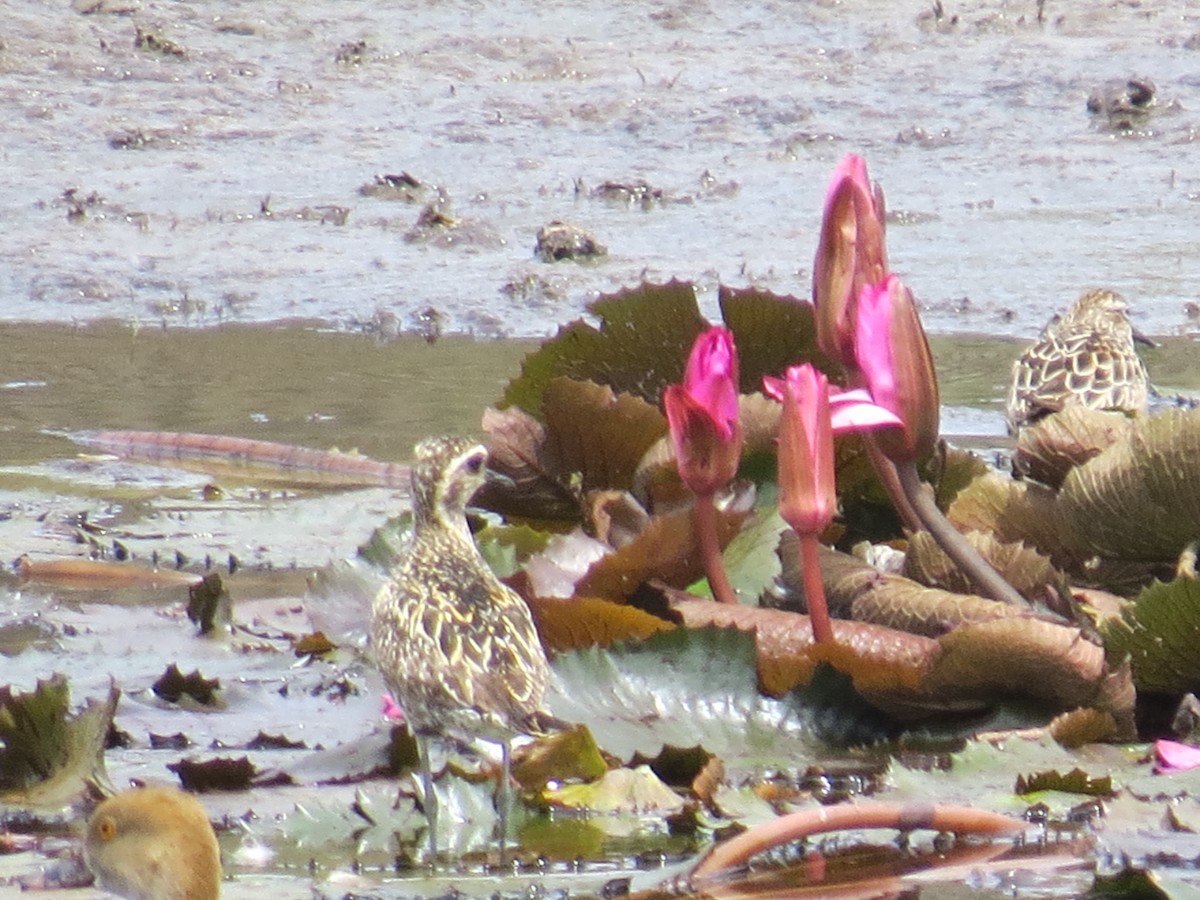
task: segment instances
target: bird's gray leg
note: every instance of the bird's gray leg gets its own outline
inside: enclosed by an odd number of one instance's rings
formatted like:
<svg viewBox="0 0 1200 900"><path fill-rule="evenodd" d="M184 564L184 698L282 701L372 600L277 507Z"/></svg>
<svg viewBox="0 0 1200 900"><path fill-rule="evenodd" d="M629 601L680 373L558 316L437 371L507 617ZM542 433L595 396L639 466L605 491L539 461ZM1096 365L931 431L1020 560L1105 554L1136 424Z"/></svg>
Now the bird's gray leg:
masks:
<svg viewBox="0 0 1200 900"><path fill-rule="evenodd" d="M430 857L430 865L436 861L437 851L438 819L438 802L434 787L431 764L429 737L422 735L416 735L421 772L422 786L423 790L422 803L427 821Z"/></svg>
<svg viewBox="0 0 1200 900"><path fill-rule="evenodd" d="M506 863L509 810L512 804L511 787L511 742L505 739L502 743L502 772L497 796L499 837L499 846L500 863L503 867Z"/></svg>

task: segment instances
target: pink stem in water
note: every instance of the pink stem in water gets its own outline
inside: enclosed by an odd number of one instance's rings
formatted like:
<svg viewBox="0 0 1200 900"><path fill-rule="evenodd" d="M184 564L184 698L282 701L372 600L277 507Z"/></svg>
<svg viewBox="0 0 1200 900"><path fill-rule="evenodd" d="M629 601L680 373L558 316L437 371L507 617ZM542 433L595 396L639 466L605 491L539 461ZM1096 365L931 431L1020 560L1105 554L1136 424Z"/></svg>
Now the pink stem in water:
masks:
<svg viewBox="0 0 1200 900"><path fill-rule="evenodd" d="M798 534L801 551L804 589L814 640L818 643L832 644L834 640L832 625L828 609L820 565L820 544L817 535Z"/></svg>
<svg viewBox="0 0 1200 900"><path fill-rule="evenodd" d="M696 495L693 510L693 521L695 533L699 543L705 573L714 598L719 602L733 604L737 603L736 594L728 578L723 565L717 531L717 513L713 495Z"/></svg>

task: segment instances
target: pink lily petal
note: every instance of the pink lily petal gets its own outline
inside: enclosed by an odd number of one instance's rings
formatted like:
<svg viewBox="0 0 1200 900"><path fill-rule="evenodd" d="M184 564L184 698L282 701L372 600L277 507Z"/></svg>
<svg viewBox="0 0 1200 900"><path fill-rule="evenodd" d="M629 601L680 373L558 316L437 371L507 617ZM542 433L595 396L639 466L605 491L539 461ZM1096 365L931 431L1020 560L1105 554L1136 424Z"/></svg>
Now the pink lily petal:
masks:
<svg viewBox="0 0 1200 900"><path fill-rule="evenodd" d="M383 714L385 718L403 723L406 719L403 711L390 694L385 693L380 696L383 702Z"/></svg>
<svg viewBox="0 0 1200 900"><path fill-rule="evenodd" d="M1157 740L1155 744L1156 763L1154 769L1155 774L1165 774L1184 771L1200 767L1200 748L1193 746L1169 740Z"/></svg>
<svg viewBox="0 0 1200 900"><path fill-rule="evenodd" d="M832 425L834 433L842 433L848 431L859 431L890 426L903 426L902 420L890 411L867 400L845 402L845 394L838 397L831 397L831 411ZM856 391L855 393L866 393L866 391Z"/></svg>

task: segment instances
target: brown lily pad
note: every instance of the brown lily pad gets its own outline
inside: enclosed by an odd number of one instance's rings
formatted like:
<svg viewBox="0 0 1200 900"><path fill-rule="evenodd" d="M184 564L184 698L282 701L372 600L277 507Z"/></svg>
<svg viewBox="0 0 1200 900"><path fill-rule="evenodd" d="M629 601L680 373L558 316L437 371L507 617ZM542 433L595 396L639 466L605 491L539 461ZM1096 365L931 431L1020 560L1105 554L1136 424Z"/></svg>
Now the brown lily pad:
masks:
<svg viewBox="0 0 1200 900"><path fill-rule="evenodd" d="M547 385L543 397L542 408L550 454L558 466L560 475L579 474L582 490L607 489L625 490L632 487L634 474L646 450L667 433L667 424L663 413L639 397L629 394L615 394L611 388L591 382L560 378L553 378Z"/></svg>
<svg viewBox="0 0 1200 900"><path fill-rule="evenodd" d="M676 626L656 616L625 604L592 597L582 597L568 600L535 598L530 599L530 605L543 645L550 651L559 652L591 646L606 647L623 640L643 640L658 632L670 630Z"/></svg>
<svg viewBox="0 0 1200 900"><path fill-rule="evenodd" d="M1019 432L1013 462L1015 471L1057 489L1072 469L1089 461L1109 446L1124 438L1133 427L1133 421L1124 413L1092 409L1086 406L1074 405L1046 417Z"/></svg>
<svg viewBox="0 0 1200 900"><path fill-rule="evenodd" d="M1200 409L1187 411L1171 410L1140 422L1124 439L1119 440L1090 462L1069 472L1060 493L1061 522L1067 536L1080 551L1120 559L1175 561L1184 547L1200 535L1200 440Z"/></svg>

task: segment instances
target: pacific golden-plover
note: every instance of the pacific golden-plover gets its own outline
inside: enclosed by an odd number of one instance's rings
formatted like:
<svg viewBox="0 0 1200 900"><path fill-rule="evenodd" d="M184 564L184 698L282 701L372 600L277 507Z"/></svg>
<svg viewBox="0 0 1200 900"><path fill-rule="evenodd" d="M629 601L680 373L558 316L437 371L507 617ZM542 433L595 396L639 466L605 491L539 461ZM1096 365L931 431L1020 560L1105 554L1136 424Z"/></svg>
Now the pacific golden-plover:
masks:
<svg viewBox="0 0 1200 900"><path fill-rule="evenodd" d="M1045 327L1037 341L1015 361L1006 407L1009 430L1011 434L1044 416L1072 405L1143 413L1148 405L1150 389L1147 371L1136 350L1135 341L1153 344L1133 329L1128 317L1128 306L1121 296L1109 290L1090 290L1081 295L1064 314L1055 318Z"/></svg>
<svg viewBox="0 0 1200 900"><path fill-rule="evenodd" d="M485 446L468 439L441 436L417 444L412 472L413 534L386 584L377 593L372 604L371 639L376 660L389 689L403 709L418 744L430 849L436 857L437 809L429 750L430 736L483 738L503 747L503 770L497 795L502 849L506 837L512 737L530 731L541 706L548 677L548 663L528 606L523 599L497 579L480 554L469 529L465 513L468 502L485 480L488 452Z"/></svg>

